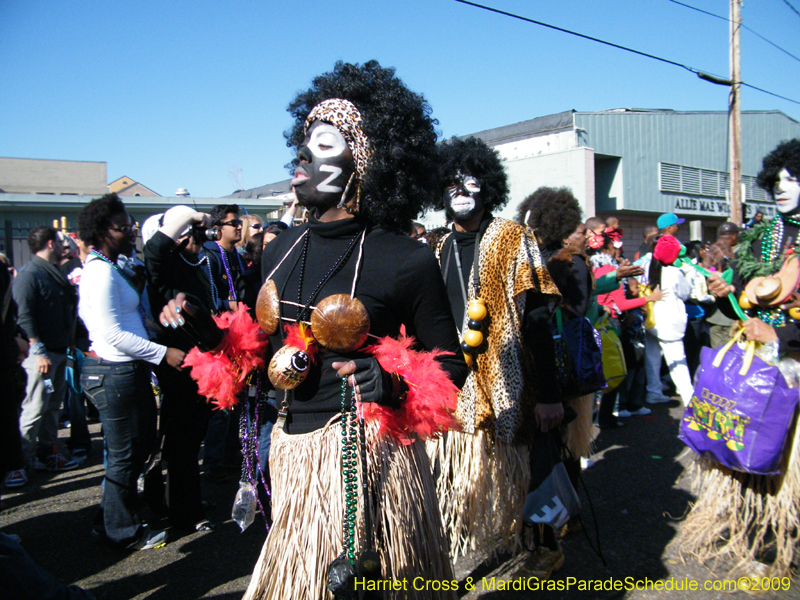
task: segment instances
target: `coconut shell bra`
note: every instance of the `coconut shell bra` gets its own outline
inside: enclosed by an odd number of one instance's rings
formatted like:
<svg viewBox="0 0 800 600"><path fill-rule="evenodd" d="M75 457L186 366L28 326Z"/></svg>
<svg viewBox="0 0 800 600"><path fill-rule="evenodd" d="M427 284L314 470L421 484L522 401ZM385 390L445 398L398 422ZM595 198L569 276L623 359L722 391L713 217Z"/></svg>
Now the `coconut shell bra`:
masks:
<svg viewBox="0 0 800 600"><path fill-rule="evenodd" d="M297 302L282 300L272 276L288 257L299 253L295 249L300 246L299 254L296 258L300 266L301 280L301 290L309 239L308 230L299 237L268 276L259 292L256 304L256 315L260 326L269 336L277 333L282 322L294 323L295 329L287 328L286 345L273 356L268 371L269 379L278 389L291 390L302 382L308 373L308 368L313 359L313 347L317 345L341 353L351 352L363 346L368 336L370 328L369 314L362 302L355 297L355 290L362 254L366 230L362 229L353 238L343 253L335 260L330 268L304 302L300 290ZM323 285L348 262L347 261L358 246L358 255L350 294L334 294L323 299L314 306L313 302ZM298 307L297 318L291 318L282 315L282 308L288 306Z"/></svg>

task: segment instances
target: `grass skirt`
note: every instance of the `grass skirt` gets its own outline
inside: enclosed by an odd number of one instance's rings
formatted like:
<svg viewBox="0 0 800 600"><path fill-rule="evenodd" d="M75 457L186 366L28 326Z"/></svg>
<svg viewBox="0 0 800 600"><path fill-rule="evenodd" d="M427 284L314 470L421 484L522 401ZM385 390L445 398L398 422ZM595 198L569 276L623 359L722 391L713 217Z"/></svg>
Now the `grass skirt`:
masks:
<svg viewBox="0 0 800 600"><path fill-rule="evenodd" d="M272 496L273 524L261 552L245 596L245 600L317 600L334 598L326 589L327 566L343 551L342 525L344 498L341 470L341 424L337 416L323 428L307 434L287 435L281 427L274 428L269 462L273 485ZM376 425L367 424L369 473L371 486L373 525L376 549L380 554L384 579L408 579L408 591L386 592L385 598L435 599L456 597L454 592L413 590L412 581L417 576L427 580L452 581L454 577L436 498L430 465L422 442L402 446L388 436L375 437ZM359 485L356 555L363 546L364 528L364 501Z"/></svg>
<svg viewBox="0 0 800 600"><path fill-rule="evenodd" d="M733 471L710 459L698 458L688 467L685 474L698 492L698 498L673 543L683 557L692 556L705 563L715 572L722 570L730 577L747 576L783 577L789 575L800 555L798 551L800 502L800 430L794 422L784 453L782 476L762 476Z"/></svg>
<svg viewBox="0 0 800 600"><path fill-rule="evenodd" d="M450 430L443 438L427 442L428 452L436 472L436 482L439 504L446 532L450 541L450 553L454 560L470 551L481 549L492 553L505 552L516 552L522 549L522 516L530 475L528 446L508 444L495 439L483 430L478 430L474 435Z"/></svg>

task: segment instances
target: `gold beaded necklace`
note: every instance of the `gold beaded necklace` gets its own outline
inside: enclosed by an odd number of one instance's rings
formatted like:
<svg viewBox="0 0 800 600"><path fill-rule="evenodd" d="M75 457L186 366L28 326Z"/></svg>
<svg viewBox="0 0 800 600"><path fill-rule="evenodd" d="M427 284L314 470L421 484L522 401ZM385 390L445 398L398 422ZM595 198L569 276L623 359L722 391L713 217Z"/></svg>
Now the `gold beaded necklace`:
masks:
<svg viewBox="0 0 800 600"><path fill-rule="evenodd" d="M461 262L455 237L451 238L452 244L444 267L443 278L447 281L451 256L455 259L457 273L466 312L466 328L458 332L462 339L461 346L465 361L470 368L473 364L474 356L484 341L483 329L483 321L489 314L484 300L479 296L480 286L479 265L481 233L479 229L475 241L475 250L472 268L473 292L473 299L468 299L466 287L463 276Z"/></svg>

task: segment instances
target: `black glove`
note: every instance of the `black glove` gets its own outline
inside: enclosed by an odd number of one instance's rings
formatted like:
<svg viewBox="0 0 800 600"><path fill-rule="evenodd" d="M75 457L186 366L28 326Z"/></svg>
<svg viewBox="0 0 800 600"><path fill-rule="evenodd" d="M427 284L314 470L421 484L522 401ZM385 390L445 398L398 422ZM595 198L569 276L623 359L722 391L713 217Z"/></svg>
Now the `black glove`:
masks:
<svg viewBox="0 0 800 600"><path fill-rule="evenodd" d="M401 403L405 398L408 391L408 385L400 376L384 371L375 358L352 359L356 366L353 376L359 389L361 402L370 402L396 409L400 408Z"/></svg>

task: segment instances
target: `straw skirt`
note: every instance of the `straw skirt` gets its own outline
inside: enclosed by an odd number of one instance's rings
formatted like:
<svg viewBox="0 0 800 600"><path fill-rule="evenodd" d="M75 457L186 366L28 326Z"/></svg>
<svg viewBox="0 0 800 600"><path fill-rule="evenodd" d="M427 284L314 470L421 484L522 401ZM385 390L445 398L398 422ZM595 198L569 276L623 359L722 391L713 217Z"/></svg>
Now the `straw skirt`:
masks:
<svg viewBox="0 0 800 600"><path fill-rule="evenodd" d="M450 553L454 560L468 552L480 549L491 553L520 551L522 547L522 515L530 474L528 445L508 444L497 440L485 431L479 429L474 435L450 430L443 438L428 442L428 452L435 470L439 505L450 544Z"/></svg>
<svg viewBox="0 0 800 600"><path fill-rule="evenodd" d="M344 498L341 470L341 425L337 416L323 428L307 434L288 435L277 425L273 432L270 459L273 486L272 495L273 524L261 552L245 596L245 600L317 600L334 598L326 589L327 567L344 550L342 529ZM423 442L403 446L386 436L375 437L376 427L367 425L367 441L372 519L376 549L380 553L383 579L407 580L407 590L385 592L385 598L434 599L456 599L456 593L442 590L439 582L455 580L436 498L434 482ZM364 544L364 499L359 485L356 555ZM359 474L363 472L359 456Z"/></svg>
<svg viewBox="0 0 800 600"><path fill-rule="evenodd" d="M688 467L685 475L689 477L699 496L673 542L683 557L692 556L705 563L716 573L731 576L753 576L782 577L790 575L800 556L798 545L800 538L798 519L800 512L800 431L795 420L785 448L781 476L762 476L733 471L712 460L699 458Z"/></svg>

